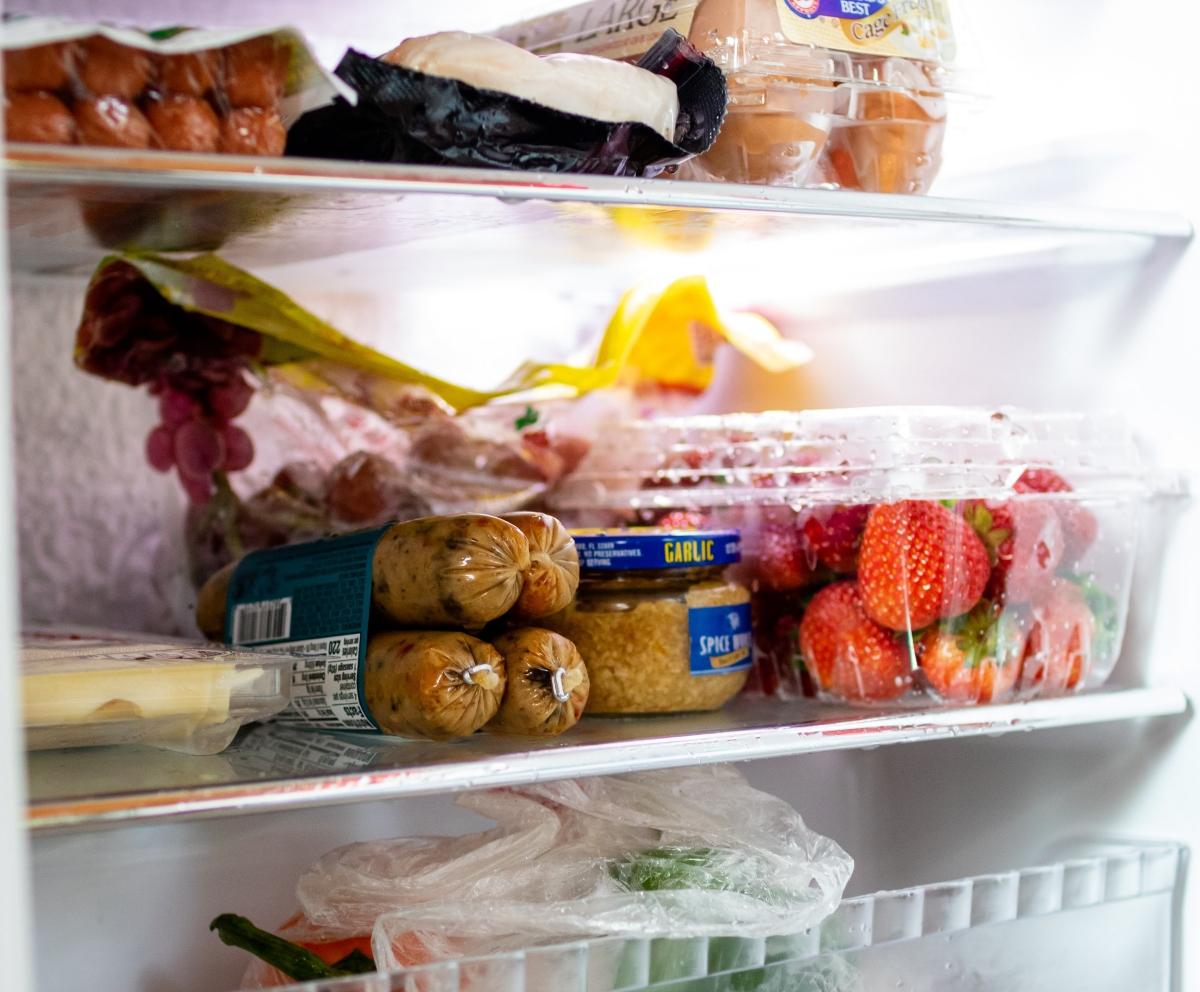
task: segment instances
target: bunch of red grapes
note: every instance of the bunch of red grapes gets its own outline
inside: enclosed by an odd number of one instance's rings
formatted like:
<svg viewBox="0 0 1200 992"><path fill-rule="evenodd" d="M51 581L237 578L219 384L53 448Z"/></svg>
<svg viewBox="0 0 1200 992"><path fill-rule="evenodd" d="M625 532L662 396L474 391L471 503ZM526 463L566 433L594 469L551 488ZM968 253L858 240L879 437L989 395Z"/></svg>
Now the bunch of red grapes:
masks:
<svg viewBox="0 0 1200 992"><path fill-rule="evenodd" d="M252 462L254 451L250 435L231 421L246 410L254 390L239 367L227 372L216 365L201 387L180 388L167 374L150 386L151 394L157 394L160 422L146 438L146 457L151 466L162 473L175 468L183 488L193 502L204 503L210 499L214 488L214 473L242 470Z"/></svg>
<svg viewBox="0 0 1200 992"><path fill-rule="evenodd" d="M151 431L146 442L146 458L155 469L165 472L174 467L190 500L205 503L213 496L217 474L244 469L251 463L254 451L249 435L231 422L246 410L254 391L249 375L251 361L262 353L263 339L259 334L212 316L185 311L167 302L133 265L118 261L106 267L90 285L76 342L76 362L82 369L105 378L137 386L145 385L158 397L160 424Z"/></svg>

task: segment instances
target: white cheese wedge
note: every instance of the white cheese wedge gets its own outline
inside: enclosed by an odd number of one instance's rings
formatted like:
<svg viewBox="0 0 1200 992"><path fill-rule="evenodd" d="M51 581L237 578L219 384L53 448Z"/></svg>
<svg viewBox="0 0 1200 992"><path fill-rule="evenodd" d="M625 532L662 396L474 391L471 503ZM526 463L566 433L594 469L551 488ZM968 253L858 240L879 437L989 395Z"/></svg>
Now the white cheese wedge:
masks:
<svg viewBox="0 0 1200 992"><path fill-rule="evenodd" d="M198 723L219 723L229 718L231 697L237 689L252 684L262 673L261 669L243 668L217 662L178 663L159 665L151 663L104 669L25 674L22 679L23 715L26 727L77 725L139 719L194 717Z"/></svg>
<svg viewBox="0 0 1200 992"><path fill-rule="evenodd" d="M501 40L462 32L444 32L407 40L381 57L383 61L427 74L459 80L475 87L508 93L559 110L609 122L640 122L652 128L668 140L672 140L679 113L678 92L673 82L637 66L595 56L560 53L542 58Z"/></svg>

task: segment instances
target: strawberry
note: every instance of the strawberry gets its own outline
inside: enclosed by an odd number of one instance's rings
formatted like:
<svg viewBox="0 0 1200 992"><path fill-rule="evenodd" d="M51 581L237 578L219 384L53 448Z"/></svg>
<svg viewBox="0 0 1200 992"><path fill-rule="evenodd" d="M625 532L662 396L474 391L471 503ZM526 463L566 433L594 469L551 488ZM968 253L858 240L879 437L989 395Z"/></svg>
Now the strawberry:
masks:
<svg viewBox="0 0 1200 992"><path fill-rule="evenodd" d="M1094 542L1098 533L1098 521L1094 514L1076 500L1065 499L1048 503L1059 516L1065 536L1065 552L1068 559L1077 560ZM1029 468L1024 471L1014 484L1014 490L1019 493L1067 493L1073 491L1073 487L1056 472L1045 468Z"/></svg>
<svg viewBox="0 0 1200 992"><path fill-rule="evenodd" d="M968 614L928 630L917 644L919 664L930 684L942 699L971 703L986 703L1005 699L1013 692L1020 670L1025 637L1016 618L991 601L983 600Z"/></svg>
<svg viewBox="0 0 1200 992"><path fill-rule="evenodd" d="M836 506L823 520L814 514L806 520L802 528L811 552L820 563L839 573L850 573L855 571L864 527L870 508L866 505Z"/></svg>
<svg viewBox="0 0 1200 992"><path fill-rule="evenodd" d="M675 530L696 530L703 529L707 522L704 515L696 511L674 510L667 513L656 522L655 526L666 529Z"/></svg>
<svg viewBox="0 0 1200 992"><path fill-rule="evenodd" d="M762 524L758 532L754 553L753 567L755 587L780 592L799 589L811 581L812 575L806 559L800 535L790 524L779 521L769 521Z"/></svg>
<svg viewBox="0 0 1200 992"><path fill-rule="evenodd" d="M967 613L979 600L989 579L990 565L987 548L961 515L938 503L926 501L905 501L874 506L869 513L860 549L858 579L866 615L893 630L917 630L939 619Z"/></svg>
<svg viewBox="0 0 1200 992"><path fill-rule="evenodd" d="M1028 603L1053 575L1063 558L1065 541L1059 517L1049 507L1039 503L1017 501L995 502L976 500L964 504L963 513L988 550L993 569L985 594L1008 603Z"/></svg>
<svg viewBox="0 0 1200 992"><path fill-rule="evenodd" d="M1022 659L1021 680L1023 688L1039 687L1042 695L1056 695L1077 687L1090 669L1094 653L1096 626L1095 617L1089 608L1085 592L1073 581L1056 577L1048 583L1044 597L1033 605L1033 623Z"/></svg>
<svg viewBox="0 0 1200 992"><path fill-rule="evenodd" d="M800 623L799 644L801 656L820 688L850 702L889 700L903 694L910 686L909 658L905 646L898 635L871 620L863 610L858 588L853 581L842 581L825 587L814 596Z"/></svg>

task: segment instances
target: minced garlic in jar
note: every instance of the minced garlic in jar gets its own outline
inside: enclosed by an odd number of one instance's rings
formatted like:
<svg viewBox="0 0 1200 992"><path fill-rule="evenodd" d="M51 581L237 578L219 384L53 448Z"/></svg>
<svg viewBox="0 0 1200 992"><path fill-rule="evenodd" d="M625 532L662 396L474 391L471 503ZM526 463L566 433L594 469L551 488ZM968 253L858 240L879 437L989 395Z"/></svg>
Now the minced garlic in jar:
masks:
<svg viewBox="0 0 1200 992"><path fill-rule="evenodd" d="M572 639L584 660L591 685L587 709L588 714L647 714L715 710L730 700L744 686L751 663L750 597L746 588L721 577L725 567L741 559L738 531L677 532L636 528L627 530L574 532L581 561L581 580L574 604L543 623Z"/></svg>

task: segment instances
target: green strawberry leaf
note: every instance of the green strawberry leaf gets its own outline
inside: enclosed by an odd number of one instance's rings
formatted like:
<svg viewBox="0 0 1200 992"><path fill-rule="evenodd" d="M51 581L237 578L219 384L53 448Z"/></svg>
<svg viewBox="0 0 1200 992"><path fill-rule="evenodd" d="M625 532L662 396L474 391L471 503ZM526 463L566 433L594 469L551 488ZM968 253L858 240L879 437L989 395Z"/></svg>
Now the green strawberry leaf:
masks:
<svg viewBox="0 0 1200 992"><path fill-rule="evenodd" d="M1095 630L1093 640L1094 657L1109 658L1115 649L1119 633L1119 612L1116 599L1100 587L1092 575L1072 573L1065 577L1078 586L1083 594L1085 601L1095 620Z"/></svg>
<svg viewBox="0 0 1200 992"><path fill-rule="evenodd" d="M517 419L514 424L515 429L518 431L536 424L539 418L539 412L530 405L527 405L523 413Z"/></svg>
<svg viewBox="0 0 1200 992"><path fill-rule="evenodd" d="M964 517L983 542L988 552L990 564L994 567L999 559L999 549L1011 535L1011 531L1007 528L995 526L995 517L989 508L982 502L976 502L967 507L964 513Z"/></svg>

